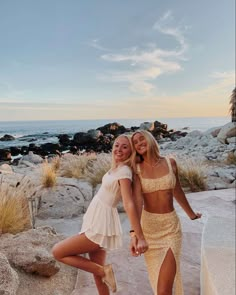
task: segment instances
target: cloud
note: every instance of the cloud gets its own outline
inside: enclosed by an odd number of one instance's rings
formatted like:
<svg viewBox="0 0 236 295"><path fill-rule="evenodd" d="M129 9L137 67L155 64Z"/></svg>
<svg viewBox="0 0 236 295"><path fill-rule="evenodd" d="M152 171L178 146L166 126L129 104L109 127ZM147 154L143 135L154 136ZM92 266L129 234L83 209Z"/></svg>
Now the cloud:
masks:
<svg viewBox="0 0 236 295"><path fill-rule="evenodd" d="M235 72L233 71L227 71L229 72L223 71L225 72L212 72L214 73L210 74L210 77L217 79L219 79L225 82L228 81L231 83L234 78L235 80Z"/></svg>
<svg viewBox="0 0 236 295"><path fill-rule="evenodd" d="M144 45L142 49L137 46L134 46L130 48L123 49L121 53L113 52L111 50L107 53L101 55L101 59L108 62L120 64L124 64L131 69L122 71L112 71L99 75L99 79L110 82L128 83L130 91L146 95L151 94L152 90L155 89L155 82L158 77L164 74L171 74L183 70L181 62L186 60L185 54L188 49L188 45L185 39L183 30L175 25L170 23L173 18L171 11L168 11L154 24L152 29L157 31L162 34L170 36L177 42L178 48L170 50L159 48L154 42ZM104 50L102 46L98 45L98 40L94 40L93 47L99 49L100 46Z"/></svg>
<svg viewBox="0 0 236 295"><path fill-rule="evenodd" d="M99 39L94 39L89 42L88 43L89 46L102 51L108 51L110 50L104 47L99 44Z"/></svg>

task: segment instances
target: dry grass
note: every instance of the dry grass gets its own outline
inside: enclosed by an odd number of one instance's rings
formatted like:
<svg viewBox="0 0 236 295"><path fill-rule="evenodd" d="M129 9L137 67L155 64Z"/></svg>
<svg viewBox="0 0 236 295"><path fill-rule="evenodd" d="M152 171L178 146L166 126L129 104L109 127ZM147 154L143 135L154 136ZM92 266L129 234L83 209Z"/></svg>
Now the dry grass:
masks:
<svg viewBox="0 0 236 295"><path fill-rule="evenodd" d="M59 156L57 156L52 159L50 165L51 163L52 168L54 171L58 171L59 170L61 161Z"/></svg>
<svg viewBox="0 0 236 295"><path fill-rule="evenodd" d="M82 155L64 154L66 155L62 156L60 164L60 168L58 172L60 176L65 177L72 178L76 178L81 179L79 178L84 178L84 172L89 162L96 158L94 155Z"/></svg>
<svg viewBox="0 0 236 295"><path fill-rule="evenodd" d="M30 194L30 187L28 191L27 186L21 185L15 187L11 186L7 183L2 183L1 181L0 186L0 234L6 233L10 233L15 234L23 231L27 229L31 228L31 220L28 202L27 194Z"/></svg>
<svg viewBox="0 0 236 295"><path fill-rule="evenodd" d="M57 178L55 168L52 164L50 164L47 162L46 161L43 165L42 170L42 178L41 176L42 185L45 189L46 188L52 187L56 185Z"/></svg>
<svg viewBox="0 0 236 295"><path fill-rule="evenodd" d="M184 188L188 188L193 192L203 191L207 189L206 178L206 165L205 165L201 162L192 159L188 159L184 161L182 159L178 166L179 170L179 177L181 185Z"/></svg>
<svg viewBox="0 0 236 295"><path fill-rule="evenodd" d="M92 185L94 187L102 182L102 178L105 173L111 168L111 154L103 153L99 154L98 154L96 158L92 161L88 162L88 163L85 170L84 171L84 178L89 181Z"/></svg>
<svg viewBox="0 0 236 295"><path fill-rule="evenodd" d="M235 165L236 165L236 157L234 153L235 152L229 152L226 160L226 164L232 165L230 164Z"/></svg>

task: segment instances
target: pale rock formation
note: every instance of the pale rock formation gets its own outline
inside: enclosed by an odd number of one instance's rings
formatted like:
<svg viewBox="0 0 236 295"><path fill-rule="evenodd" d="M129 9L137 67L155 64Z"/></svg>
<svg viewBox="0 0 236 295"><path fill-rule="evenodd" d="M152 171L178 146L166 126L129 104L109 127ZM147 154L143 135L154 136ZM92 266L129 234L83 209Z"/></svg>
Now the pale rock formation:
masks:
<svg viewBox="0 0 236 295"><path fill-rule="evenodd" d="M91 185L87 182L72 178L58 177L56 186L51 188L39 188L36 194L35 193L35 198L41 198L40 207L38 211L37 217L41 219L54 218L70 218L77 217L79 214L84 213L93 196L93 189Z"/></svg>
<svg viewBox="0 0 236 295"><path fill-rule="evenodd" d="M231 144L236 144L236 137L235 136L233 137L228 137L226 140L228 144L233 143Z"/></svg>
<svg viewBox="0 0 236 295"><path fill-rule="evenodd" d="M12 174L13 172L13 170L11 166L7 164L4 164L0 165L0 174Z"/></svg>
<svg viewBox="0 0 236 295"><path fill-rule="evenodd" d="M0 252L6 255L11 265L18 269L29 273L41 275L47 277L54 275L59 271L59 266L49 251L44 245L45 240L56 234L51 230L36 230L32 229L15 235L11 234L3 234L1 237Z"/></svg>
<svg viewBox="0 0 236 295"><path fill-rule="evenodd" d="M77 269L76 269L55 261L55 260L51 254L51 250L54 244L65 238L65 235L57 234L51 227L42 227L33 230L29 230L18 234L17 235L5 234L1 236L0 249L0 294L5 295L70 295L74 288L77 274ZM6 268L5 260L1 258L4 252L14 270ZM1 293L3 287L5 291L14 290L10 292ZM4 271L8 269L10 270L8 272ZM32 273L27 272L29 269ZM48 225L51 222L47 222Z"/></svg>
<svg viewBox="0 0 236 295"><path fill-rule="evenodd" d="M16 294L19 284L19 280L17 272L11 267L7 258L4 254L0 252L0 294L3 295L16 295L17 293Z"/></svg>
<svg viewBox="0 0 236 295"><path fill-rule="evenodd" d="M217 140L218 138L219 142L223 143L227 143L228 138L233 137L235 137L236 135L236 126L235 122L230 122L226 124L221 128L221 129L218 135L217 136Z"/></svg>
<svg viewBox="0 0 236 295"><path fill-rule="evenodd" d="M215 127L211 128L204 132L202 133L205 135L212 135L213 137L217 137L217 136L219 133L222 127L223 126L219 127Z"/></svg>
<svg viewBox="0 0 236 295"><path fill-rule="evenodd" d="M35 154L31 151L29 151L28 155L25 155L20 159L19 164L23 163L28 162L35 164L39 164L44 162L43 158L40 156L36 154Z"/></svg>

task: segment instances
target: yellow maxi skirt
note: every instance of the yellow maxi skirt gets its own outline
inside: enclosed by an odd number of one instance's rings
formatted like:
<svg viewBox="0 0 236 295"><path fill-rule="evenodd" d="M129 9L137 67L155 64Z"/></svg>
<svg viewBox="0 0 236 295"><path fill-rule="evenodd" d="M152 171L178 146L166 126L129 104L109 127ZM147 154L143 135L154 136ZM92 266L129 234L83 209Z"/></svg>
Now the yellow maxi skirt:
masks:
<svg viewBox="0 0 236 295"><path fill-rule="evenodd" d="M169 213L160 214L152 213L142 210L142 216L141 221L144 234L147 241L149 245L149 249L144 255L148 273L151 286L155 295L157 295L157 288L159 273L163 262L169 249L171 249L176 261L176 274L174 284L175 295L183 295L183 289L181 276L180 269L180 257L182 241L182 234L180 221L178 216L175 210Z"/></svg>

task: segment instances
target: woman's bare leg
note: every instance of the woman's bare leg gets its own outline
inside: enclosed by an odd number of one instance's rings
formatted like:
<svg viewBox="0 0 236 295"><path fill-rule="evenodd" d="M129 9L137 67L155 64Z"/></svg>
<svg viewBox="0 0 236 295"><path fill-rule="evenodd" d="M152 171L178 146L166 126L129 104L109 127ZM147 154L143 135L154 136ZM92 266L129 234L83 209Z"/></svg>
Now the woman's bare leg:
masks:
<svg viewBox="0 0 236 295"><path fill-rule="evenodd" d="M103 277L105 274L102 266L86 258L79 256L81 254L93 252L99 250L100 246L91 241L83 234L79 234L68 238L56 244L52 249L52 253L56 260L66 264L80 269L94 274L98 276Z"/></svg>
<svg viewBox="0 0 236 295"><path fill-rule="evenodd" d="M160 270L158 279L157 292L158 295L172 295L172 291L175 277L176 273L176 262L175 258L171 249L170 248L167 252L167 253L163 262Z"/></svg>
<svg viewBox="0 0 236 295"><path fill-rule="evenodd" d="M100 265L104 266L105 264L106 255L106 251L105 250L100 248L96 251L91 252L90 251L89 256L91 260L92 261ZM102 281L101 277L94 274L94 277L97 288L99 292L99 295L109 295L109 289L106 284Z"/></svg>

